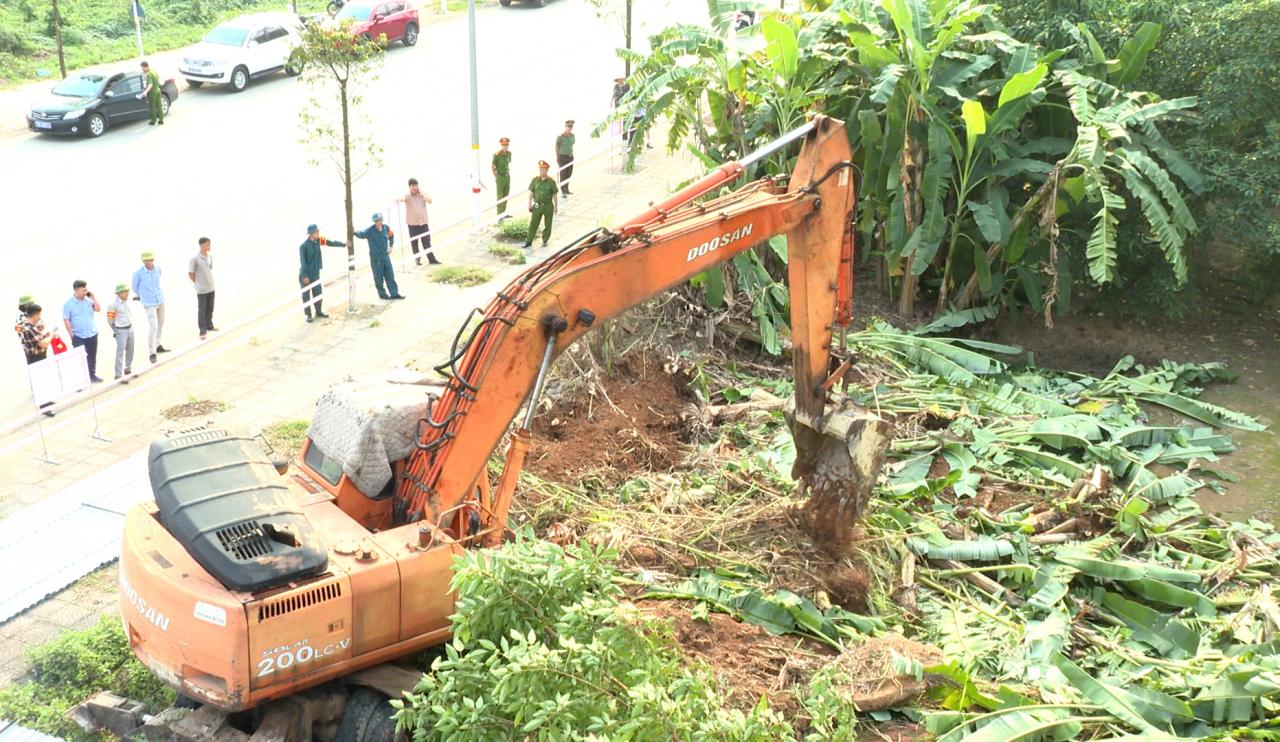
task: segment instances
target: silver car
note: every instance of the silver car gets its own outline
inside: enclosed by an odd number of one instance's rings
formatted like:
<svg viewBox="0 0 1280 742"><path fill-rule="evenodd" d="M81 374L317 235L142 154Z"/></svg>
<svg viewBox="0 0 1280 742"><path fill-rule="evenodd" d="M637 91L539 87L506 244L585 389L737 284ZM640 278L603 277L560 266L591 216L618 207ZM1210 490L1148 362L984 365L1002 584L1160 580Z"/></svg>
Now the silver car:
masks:
<svg viewBox="0 0 1280 742"><path fill-rule="evenodd" d="M203 40L185 52L179 66L180 72L192 88L207 84L226 84L236 92L243 91L252 79L284 70L289 75L301 74L302 64L294 52L301 43L302 18L289 13L273 12L245 15L223 23L211 30Z"/></svg>

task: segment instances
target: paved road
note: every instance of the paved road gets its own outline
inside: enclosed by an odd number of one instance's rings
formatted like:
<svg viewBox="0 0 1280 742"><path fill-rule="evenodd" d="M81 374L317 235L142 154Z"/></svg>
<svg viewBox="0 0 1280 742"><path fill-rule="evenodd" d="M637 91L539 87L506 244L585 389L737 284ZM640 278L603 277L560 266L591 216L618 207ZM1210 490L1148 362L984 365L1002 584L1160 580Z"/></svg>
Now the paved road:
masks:
<svg viewBox="0 0 1280 742"><path fill-rule="evenodd" d="M163 128L129 123L95 141L23 135L0 140L5 195L0 205L0 305L6 312L21 293L32 293L60 327L60 308L75 277L87 279L99 298L107 300L115 283L128 281L141 250L153 250L164 272L168 306L166 345L181 345L195 341L195 302L185 271L200 235L211 237L217 283L216 324L228 324L296 289L297 247L307 223L318 222L330 237L343 233L342 191L335 167L327 161L314 165L300 138L298 112L313 95L306 85L283 74L256 81L241 95L217 88L185 91ZM615 23L601 21L585 0L556 0L540 10L531 6L485 7L478 14L481 140L486 159L501 135L512 137L514 184L534 175L536 159L554 160L552 146L565 118L578 120L579 158L608 147L606 140L591 140L587 133L608 111L611 81L622 69L612 50L620 36ZM470 135L465 19L465 15L426 25L416 48L391 47L381 77L367 88L365 110L371 113L385 164L362 177L355 185L357 224L401 193L406 179L415 175L435 201L432 220L436 223L469 214ZM0 422L29 411L21 354L14 350L0 353ZM701 2L651 0L638 20L637 40L673 20L691 20L706 12ZM326 264L326 277L342 272L342 251L334 250ZM113 343L103 334L98 364L109 366ZM361 241L356 252L361 265L368 255Z"/></svg>

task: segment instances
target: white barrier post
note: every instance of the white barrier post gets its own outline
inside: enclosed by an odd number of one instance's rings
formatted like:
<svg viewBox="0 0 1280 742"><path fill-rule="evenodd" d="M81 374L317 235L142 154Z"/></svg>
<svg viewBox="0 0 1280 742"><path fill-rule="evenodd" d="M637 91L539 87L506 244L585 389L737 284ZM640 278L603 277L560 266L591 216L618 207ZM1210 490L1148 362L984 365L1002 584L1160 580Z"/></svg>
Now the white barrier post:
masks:
<svg viewBox="0 0 1280 742"><path fill-rule="evenodd" d="M44 403L50 403L54 400L48 397L48 392L42 385L38 385L36 379L37 375L48 377L48 369L52 368L50 360L46 358L33 364L28 364L28 379L36 412L36 419L42 450L42 455L35 457L39 460L52 465L60 465L59 461L52 457L47 448L47 442L43 432L42 418L45 412L41 408ZM55 367L53 378L57 377Z"/></svg>

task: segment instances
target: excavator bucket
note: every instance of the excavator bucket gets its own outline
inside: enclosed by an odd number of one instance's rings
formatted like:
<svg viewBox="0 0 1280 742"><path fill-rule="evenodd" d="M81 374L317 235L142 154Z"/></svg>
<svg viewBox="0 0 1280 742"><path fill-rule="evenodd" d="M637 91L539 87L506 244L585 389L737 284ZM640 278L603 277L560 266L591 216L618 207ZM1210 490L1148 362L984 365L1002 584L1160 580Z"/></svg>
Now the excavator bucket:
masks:
<svg viewBox="0 0 1280 742"><path fill-rule="evenodd" d="M799 495L809 495L803 513L807 529L816 542L838 558L848 554L856 538L856 527L862 518L885 460L892 433L889 423L868 411L851 406L833 411L816 422L797 410L793 403L785 412L797 452L791 475L799 484Z"/></svg>

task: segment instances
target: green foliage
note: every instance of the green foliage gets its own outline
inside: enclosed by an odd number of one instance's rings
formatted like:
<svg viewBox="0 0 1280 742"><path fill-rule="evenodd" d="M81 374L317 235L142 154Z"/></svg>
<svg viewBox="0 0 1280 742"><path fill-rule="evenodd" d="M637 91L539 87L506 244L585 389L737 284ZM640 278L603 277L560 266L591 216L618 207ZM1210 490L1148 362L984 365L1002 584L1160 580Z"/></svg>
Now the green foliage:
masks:
<svg viewBox="0 0 1280 742"><path fill-rule="evenodd" d="M514 265L519 265L527 263L526 253L518 247L497 243L493 243L488 247L488 252L492 255L506 263Z"/></svg>
<svg viewBox="0 0 1280 742"><path fill-rule="evenodd" d="M470 551L458 557L452 586L458 595L457 612L452 618L455 638L415 690L399 703L398 722L417 741L440 739L506 740L511 739L665 739L772 740L793 735L790 726L762 703L748 713L724 708L713 680L703 671L689 666L662 628L621 607L612 552L585 547L563 548L522 535L498 552Z"/></svg>
<svg viewBox="0 0 1280 742"><path fill-rule="evenodd" d="M827 644L837 649L843 648L842 639L882 631L884 624L876 619L857 615L836 607L824 612L808 599L784 589L769 594L750 584L750 575L723 569L696 569L689 578L677 584L651 588L645 598L699 600L718 611L763 628L774 634L797 633Z"/></svg>
<svg viewBox="0 0 1280 742"><path fill-rule="evenodd" d="M354 182L381 163L381 149L373 132L372 119L364 109L361 91L378 76L386 51L383 43L350 33L353 21L347 19L334 29L315 22L304 27L300 43L289 63L301 68L302 79L314 90L311 104L299 110L299 124L304 142L312 153L312 165L327 160L334 166L343 185L348 255L354 254L355 227L352 188Z"/></svg>
<svg viewBox="0 0 1280 742"><path fill-rule="evenodd" d="M59 3L63 24L64 53L69 71L105 62L133 60L137 53L133 24L128 4L112 0L63 0ZM45 0L17 0L0 4L0 86L37 78L37 70L48 70L56 78L58 71L53 28L52 5ZM196 43L213 25L243 13L283 9L281 2L265 0L151 0L144 5L146 16L142 21L145 48L150 54ZM324 10L324 0L298 0L299 13L315 13Z"/></svg>
<svg viewBox="0 0 1280 742"><path fill-rule="evenodd" d="M1280 251L1280 101L1280 0L1008 0L1000 4L999 17L1016 36L1056 48L1087 40L1092 45L1111 47L1150 21L1162 24L1163 31L1136 82L1166 98L1191 97L1198 99L1197 115L1166 128L1171 143L1205 174L1205 191L1190 204L1213 241L1214 263L1236 246L1245 250L1246 261L1227 258L1226 263L1255 268L1253 276L1269 275ZM1137 294L1141 302L1183 308L1171 298L1168 277L1117 288L1117 293ZM1268 296L1270 290L1257 281L1252 289L1257 296ZM1145 279L1144 266L1134 265L1129 274ZM1139 242L1144 235L1121 233L1121 240Z"/></svg>
<svg viewBox="0 0 1280 742"><path fill-rule="evenodd" d="M493 273L487 269L476 266L457 265L438 268L431 272L430 277L431 282L455 285L461 287L469 287L481 285L492 279Z"/></svg>
<svg viewBox="0 0 1280 742"><path fill-rule="evenodd" d="M643 108L641 132L663 117L670 122L668 146L673 149L690 138L709 166L741 155L798 123L804 111L817 106L846 120L862 174L858 221L865 253L883 260L882 273L900 297L899 311L910 315L921 289L935 291L937 307L1026 303L1038 312L1067 311L1073 285L1083 279L1097 286L1115 282L1122 257L1155 252L1180 286L1186 281L1188 236L1198 227L1183 194L1201 188L1200 179L1159 130L1195 104L1192 98L1168 99L1133 90L1160 36L1159 24L1137 24L1129 36L1108 37L1114 61L1095 38L1077 33L1065 49L1047 50L1001 32L992 6L975 2L925 3L918 0L835 0L804 13L762 11L762 22L737 33L713 20L713 28L674 26L653 37L651 55L629 55L637 64L632 93L616 116L629 116ZM785 320L786 296L759 278L759 266L734 264L734 275L748 296L767 348ZM728 287L721 270L700 277L713 306ZM748 175L786 171L795 148L777 154ZM1138 239L1121 240L1121 224L1130 225ZM770 275L780 275L772 261L756 256Z"/></svg>
<svg viewBox="0 0 1280 742"><path fill-rule="evenodd" d="M837 665L833 663L818 670L810 679L806 693L801 698L801 705L810 718L809 732L805 737L806 742L856 742L860 737L858 731L858 711L847 699L845 690L856 681Z"/></svg>
<svg viewBox="0 0 1280 742"><path fill-rule="evenodd" d="M20 723L40 731L72 740L97 739L96 735L90 737L64 715L68 710L99 690L105 690L146 703L153 712L172 704L173 696L133 655L118 617L103 617L97 625L84 631L69 632L50 642L28 650L27 658L31 665L31 679L17 682L0 689L0 718Z"/></svg>
<svg viewBox="0 0 1280 742"><path fill-rule="evenodd" d="M522 242L526 239L530 222L530 218L527 214L522 216L516 216L499 222L496 228L496 234L499 239Z"/></svg>
<svg viewBox="0 0 1280 742"><path fill-rule="evenodd" d="M281 455L293 459L297 458L306 439L309 427L309 421L303 420L277 422L263 429L263 435L277 455Z"/></svg>

